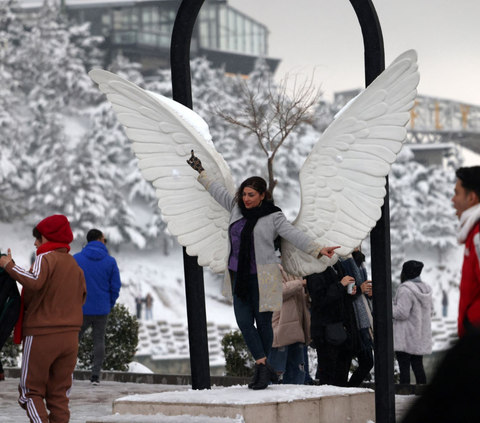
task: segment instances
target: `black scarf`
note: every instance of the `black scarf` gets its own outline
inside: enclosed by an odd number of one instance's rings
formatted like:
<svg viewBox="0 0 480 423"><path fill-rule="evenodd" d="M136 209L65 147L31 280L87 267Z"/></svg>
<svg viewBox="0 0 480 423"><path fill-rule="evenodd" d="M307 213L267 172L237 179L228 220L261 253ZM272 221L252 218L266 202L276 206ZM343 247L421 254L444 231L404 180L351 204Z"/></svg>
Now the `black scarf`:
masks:
<svg viewBox="0 0 480 423"><path fill-rule="evenodd" d="M243 203L240 205L241 213L246 219L246 223L241 233L240 247L236 280L235 287L235 294L241 298L246 298L248 294L248 289L250 273L250 261L252 238L253 231L258 219L273 213L281 211L281 209L275 206L273 202L268 200L262 202L259 206L251 209L246 208Z"/></svg>

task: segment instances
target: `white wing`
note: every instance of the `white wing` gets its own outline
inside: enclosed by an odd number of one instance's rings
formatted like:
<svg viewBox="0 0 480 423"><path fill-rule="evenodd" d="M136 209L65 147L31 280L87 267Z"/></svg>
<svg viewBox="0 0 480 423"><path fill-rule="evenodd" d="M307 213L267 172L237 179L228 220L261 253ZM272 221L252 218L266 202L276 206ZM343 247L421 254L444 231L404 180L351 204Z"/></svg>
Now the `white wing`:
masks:
<svg viewBox="0 0 480 423"><path fill-rule="evenodd" d="M410 111L414 105L419 77L416 51L410 50L401 55L358 96L340 111L333 123L327 128L308 156L300 172L301 196L301 208L294 225L300 228L318 242L326 246L341 246L336 253L343 256L348 254L364 240L381 216L381 208L384 202L386 177L401 148L407 134L405 127L410 117ZM300 276L321 272L338 258L317 260L296 249L293 245L283 240L282 249L282 259L286 272Z"/></svg>
<svg viewBox="0 0 480 423"><path fill-rule="evenodd" d="M202 165L222 184L233 194L235 193L234 183L228 165L211 143L207 124L197 114L180 104L160 95L147 91L112 73L101 70L93 70L88 74L98 84L101 91L105 93L125 130L127 136L133 143L131 147L139 160L138 166L144 178L155 186L159 207L168 225L168 229L178 240L190 256L198 256L198 263L202 266L208 265L216 272L224 272L228 247L227 235L228 231L229 213L217 203L197 180L198 173L186 163L192 149L202 161Z"/></svg>

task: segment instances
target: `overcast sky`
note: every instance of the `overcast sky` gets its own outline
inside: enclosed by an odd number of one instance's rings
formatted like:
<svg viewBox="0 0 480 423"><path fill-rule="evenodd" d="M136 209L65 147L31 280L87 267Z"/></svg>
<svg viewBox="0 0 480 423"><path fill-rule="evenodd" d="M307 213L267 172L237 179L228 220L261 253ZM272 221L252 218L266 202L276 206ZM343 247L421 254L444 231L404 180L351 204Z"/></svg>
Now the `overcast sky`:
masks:
<svg viewBox="0 0 480 423"><path fill-rule="evenodd" d="M480 0L373 0L382 27L387 67L400 53L413 48L418 52L421 78L418 90L420 94L450 99L480 106ZM269 27L269 56L283 60L277 71L277 77L283 77L285 73L301 71L308 74L316 67L316 80L329 99L333 92L364 87L363 42L359 24L349 0L228 0L230 5Z"/></svg>

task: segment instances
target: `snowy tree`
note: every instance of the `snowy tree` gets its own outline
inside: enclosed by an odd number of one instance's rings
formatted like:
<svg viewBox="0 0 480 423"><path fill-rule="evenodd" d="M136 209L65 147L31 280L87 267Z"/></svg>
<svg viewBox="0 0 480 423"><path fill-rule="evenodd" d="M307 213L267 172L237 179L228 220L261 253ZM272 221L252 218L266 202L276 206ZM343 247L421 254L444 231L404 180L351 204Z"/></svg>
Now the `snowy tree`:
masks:
<svg viewBox="0 0 480 423"><path fill-rule="evenodd" d="M25 216L28 211L27 197L33 182L33 176L28 166L29 160L25 153L28 147L26 139L26 126L23 118L25 101L23 93L14 77L17 48L22 38L24 30L23 24L11 9L17 3L11 1L0 3L0 136L0 183L2 187L0 194L0 221L11 221Z"/></svg>
<svg viewBox="0 0 480 423"><path fill-rule="evenodd" d="M455 238L456 218L450 201L455 178L454 171L449 167L445 168L441 165L434 165L426 167L413 160L413 154L408 147L402 150L390 173L390 204L392 259L392 274L397 283L401 268L406 256L405 250L414 248L437 252L437 266L444 266L446 254L458 245Z"/></svg>

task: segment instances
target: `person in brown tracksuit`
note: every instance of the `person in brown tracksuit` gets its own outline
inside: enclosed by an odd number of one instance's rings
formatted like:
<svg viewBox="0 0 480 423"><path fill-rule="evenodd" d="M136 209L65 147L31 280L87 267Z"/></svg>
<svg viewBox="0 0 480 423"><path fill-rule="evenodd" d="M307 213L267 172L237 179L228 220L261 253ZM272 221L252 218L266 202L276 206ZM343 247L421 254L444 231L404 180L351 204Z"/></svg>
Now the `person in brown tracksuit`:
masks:
<svg viewBox="0 0 480 423"><path fill-rule="evenodd" d="M73 236L68 219L62 215L53 215L42 220L33 230L37 252L37 257L31 269L27 272L13 262L10 248L7 256L0 257L0 267L6 270L12 278L18 281L24 288L22 294L25 309L22 326L23 352L21 375L19 387L19 404L26 410L31 422L40 423L67 423L70 418L68 394L72 386L73 374L77 358L78 344L78 336L83 320L82 306L86 298L86 286L83 272L69 252Z"/></svg>

